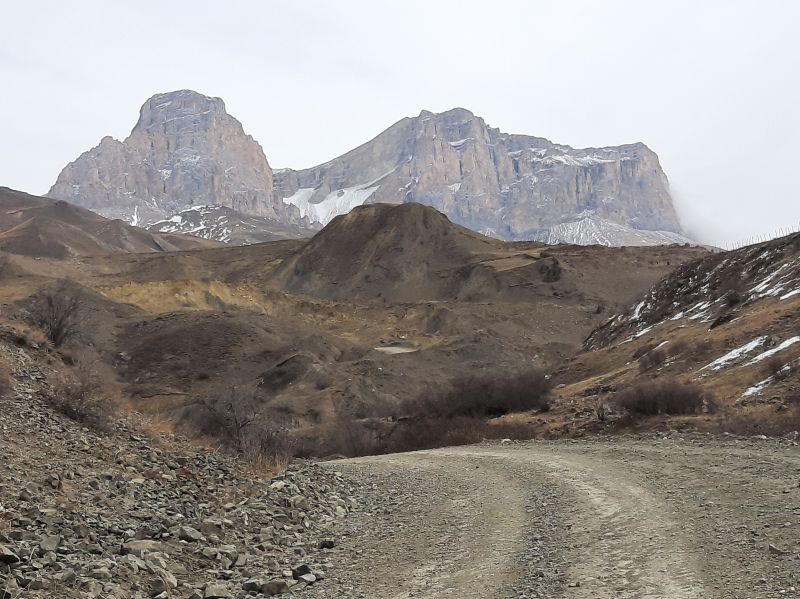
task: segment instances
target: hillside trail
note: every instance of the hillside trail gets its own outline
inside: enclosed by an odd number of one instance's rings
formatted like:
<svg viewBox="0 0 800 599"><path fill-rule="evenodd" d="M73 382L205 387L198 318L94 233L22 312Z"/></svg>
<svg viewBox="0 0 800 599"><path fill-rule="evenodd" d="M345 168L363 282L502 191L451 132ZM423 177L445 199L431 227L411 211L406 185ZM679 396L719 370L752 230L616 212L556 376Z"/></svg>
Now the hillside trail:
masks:
<svg viewBox="0 0 800 599"><path fill-rule="evenodd" d="M566 597L580 599L631 598L696 599L800 596L800 450L791 440L741 440L697 435L692 438L671 437L600 439L591 441L480 445L336 461L327 465L365 486L364 509L343 524L342 564L337 564L335 577L314 592L317 597L367 597L377 599L440 598Z"/></svg>

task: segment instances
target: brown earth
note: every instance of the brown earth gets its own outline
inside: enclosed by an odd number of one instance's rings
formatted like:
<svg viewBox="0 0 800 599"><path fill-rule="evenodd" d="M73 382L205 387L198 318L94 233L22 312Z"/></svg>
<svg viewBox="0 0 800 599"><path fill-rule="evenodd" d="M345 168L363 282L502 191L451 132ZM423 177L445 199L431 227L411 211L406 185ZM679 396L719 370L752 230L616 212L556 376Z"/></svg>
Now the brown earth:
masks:
<svg viewBox="0 0 800 599"><path fill-rule="evenodd" d="M436 210L418 205L370 205L338 218L310 241L297 240L179 252L110 254L54 259L2 254L0 303L23 318L31 296L67 278L69 293L83 297L85 325L82 337L65 351L110 365L142 409L173 419L196 396L230 384L258 383L272 407L289 414L300 428L323 425L336 406L361 414L372 406L402 401L465 373L514 371L535 366L551 371L577 350L587 335L613 311L620 310L680 263L707 252L699 247L616 248L507 243L487 238L452 224Z"/></svg>
<svg viewBox="0 0 800 599"><path fill-rule="evenodd" d="M119 220L109 220L90 211L65 202L43 198L0 187L0 251L34 257L59 259L69 257L113 253L163 252L217 246L217 243L185 235L153 234L139 228L130 226Z"/></svg>

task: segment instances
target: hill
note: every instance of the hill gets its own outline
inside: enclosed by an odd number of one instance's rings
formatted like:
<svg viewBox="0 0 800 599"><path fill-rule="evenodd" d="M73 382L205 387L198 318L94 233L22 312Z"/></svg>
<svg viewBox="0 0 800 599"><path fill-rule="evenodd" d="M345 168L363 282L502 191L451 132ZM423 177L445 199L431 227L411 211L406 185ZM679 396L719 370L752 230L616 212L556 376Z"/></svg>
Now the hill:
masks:
<svg viewBox="0 0 800 599"><path fill-rule="evenodd" d="M208 247L212 247L215 243L187 236L167 234L154 234L126 224L118 220L109 220L90 211L63 201L56 201L0 187L0 251L29 256L55 258L113 253L163 252Z"/></svg>
<svg viewBox="0 0 800 599"><path fill-rule="evenodd" d="M604 323L588 336L582 352L563 366L558 375L564 386L560 391L564 403L583 406L585 419L592 420L593 406L607 403L613 410L618 394L631 386L668 381L699 386L714 399L701 417L688 417L687 425L743 432L772 432L797 429L798 423L791 420L795 404L800 405L800 325L797 318L800 307L800 233L732 251L716 253L685 263L653 287L642 298ZM642 425L662 426L669 418L664 414Z"/></svg>

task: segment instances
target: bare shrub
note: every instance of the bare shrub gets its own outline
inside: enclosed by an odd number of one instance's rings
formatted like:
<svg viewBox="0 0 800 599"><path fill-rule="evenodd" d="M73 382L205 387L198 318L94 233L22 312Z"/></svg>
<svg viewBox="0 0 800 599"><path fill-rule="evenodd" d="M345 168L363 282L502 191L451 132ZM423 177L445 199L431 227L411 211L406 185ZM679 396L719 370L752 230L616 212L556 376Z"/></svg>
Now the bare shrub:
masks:
<svg viewBox="0 0 800 599"><path fill-rule="evenodd" d="M555 282L561 279L562 273L562 269L558 261L555 257L551 257L549 260L539 265L539 271L542 276L542 280L545 282Z"/></svg>
<svg viewBox="0 0 800 599"><path fill-rule="evenodd" d="M54 409L77 422L99 429L103 429L107 427L110 414L110 409L103 392L103 385L99 376L96 372L85 366L80 365L69 370L60 371L51 376L49 383L49 400Z"/></svg>
<svg viewBox="0 0 800 599"><path fill-rule="evenodd" d="M713 401L703 388L696 384L684 383L669 379L641 382L618 393L615 397L615 403L633 415L638 416L650 416L662 414L674 415L699 413L704 409L713 409Z"/></svg>
<svg viewBox="0 0 800 599"><path fill-rule="evenodd" d="M388 452L400 452L477 443L486 440L501 439L524 440L533 438L534 432L531 426L525 423L511 422L492 423L478 417L458 416L453 418L435 418L411 420L400 422L385 441L383 449Z"/></svg>
<svg viewBox="0 0 800 599"><path fill-rule="evenodd" d="M78 334L81 323L81 306L78 297L68 294L63 288L59 290L53 290L45 291L34 303L31 309L31 314L35 325L42 329L45 334L55 347L60 347Z"/></svg>
<svg viewBox="0 0 800 599"><path fill-rule="evenodd" d="M549 393L551 389L551 382L541 371L534 369L522 373L512 374L494 373L464 377L452 381L449 387L439 393L420 397L410 403L411 410L417 414L432 417L453 418L457 416L478 417L497 417L508 413L537 409L541 411L550 410Z"/></svg>
<svg viewBox="0 0 800 599"><path fill-rule="evenodd" d="M787 362L784 362L784 358L774 355L764 361L763 371L765 376L769 377L773 377L778 380L782 380L788 378L800 369L800 360L795 360Z"/></svg>
<svg viewBox="0 0 800 599"><path fill-rule="evenodd" d="M217 393L195 398L195 409L188 412L183 422L190 425L198 434L216 437L227 447L241 454L248 463L256 465L286 466L294 454L295 443L286 417L266 409L264 400L253 387L243 386L231 386Z"/></svg>
<svg viewBox="0 0 800 599"><path fill-rule="evenodd" d="M667 352L662 349L654 349L639 357L638 362L640 372L645 372L660 365L664 364L667 358Z"/></svg>
<svg viewBox="0 0 800 599"><path fill-rule="evenodd" d="M632 355L632 359L637 360L647 353L655 349L656 345L652 343L640 347L636 349Z"/></svg>

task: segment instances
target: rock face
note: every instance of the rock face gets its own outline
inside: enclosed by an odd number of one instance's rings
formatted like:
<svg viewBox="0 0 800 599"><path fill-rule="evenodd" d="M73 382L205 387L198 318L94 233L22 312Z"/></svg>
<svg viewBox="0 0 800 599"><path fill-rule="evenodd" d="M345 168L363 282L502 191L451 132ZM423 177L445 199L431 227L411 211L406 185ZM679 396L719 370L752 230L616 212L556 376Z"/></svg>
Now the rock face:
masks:
<svg viewBox="0 0 800 599"><path fill-rule="evenodd" d="M297 211L280 202L274 203L272 189L272 171L260 145L243 130L241 123L226 113L224 101L187 90L154 95L141 107L139 119L128 138L121 142L109 137L103 138L98 146L86 152L64 168L48 195L53 198L66 200L113 218L119 218L133 224L143 226L168 218L180 210L197 205L222 205L247 214L275 218L287 222L297 221Z"/></svg>
<svg viewBox="0 0 800 599"><path fill-rule="evenodd" d="M333 218L365 203L421 203L438 209L455 222L481 233L506 240L555 240L622 245L634 240L647 244L664 243L670 235L638 235L636 231L682 232L668 190L668 183L655 153L640 143L616 147L576 149L536 137L503 133L461 107L437 115L424 110L417 118L404 118L369 142L322 165L304 170L280 169L273 173L258 143L245 134L240 123L225 112L223 100L184 90L154 96L142 106L140 117L130 136L122 142L107 137L64 169L48 194L138 226L150 226L195 206L223 206L250 216L264 217L283 225L325 225ZM599 234L583 235L588 219L610 223ZM252 229L247 239L261 239Z"/></svg>
<svg viewBox="0 0 800 599"><path fill-rule="evenodd" d="M379 202L399 203L416 202L436 207L457 223L483 233L507 240L548 239L552 227L593 216L628 228L682 232L668 190L668 183L655 153L640 143L616 147L576 149L533 136L506 134L490 126L467 110L459 108L438 114L423 111L418 117L403 119L366 144L321 166L299 171L285 169L275 172L275 197L298 207L303 215L322 224L360 204Z"/></svg>

